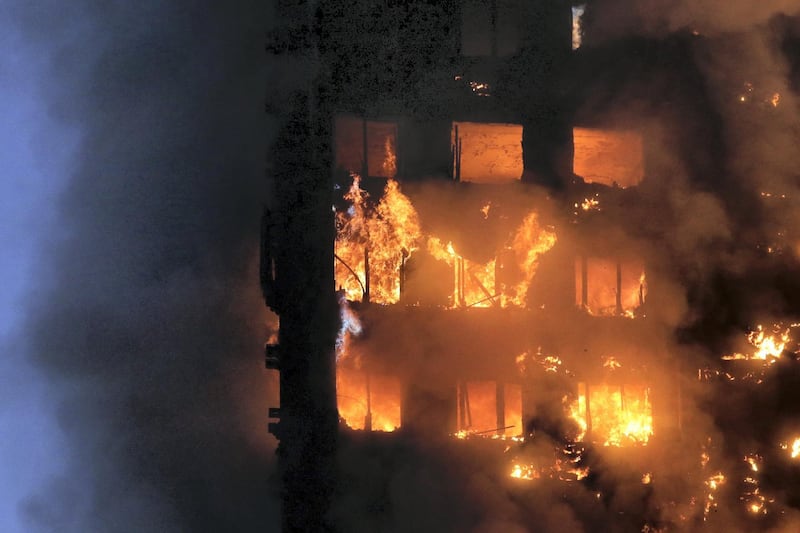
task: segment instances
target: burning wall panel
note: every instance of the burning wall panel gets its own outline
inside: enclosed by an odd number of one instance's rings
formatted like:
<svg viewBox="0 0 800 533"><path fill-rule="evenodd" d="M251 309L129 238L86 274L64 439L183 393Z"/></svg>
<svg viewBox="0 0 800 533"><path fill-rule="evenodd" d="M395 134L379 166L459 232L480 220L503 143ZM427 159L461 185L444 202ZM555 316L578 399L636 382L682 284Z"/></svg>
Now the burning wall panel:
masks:
<svg viewBox="0 0 800 533"><path fill-rule="evenodd" d="M455 158L454 171L461 181L480 183L503 183L520 179L523 171L522 142L522 125L513 124L454 122L451 137Z"/></svg>
<svg viewBox="0 0 800 533"><path fill-rule="evenodd" d="M368 176L375 177L394 178L397 173L397 160L396 156L397 136L397 124L393 122L367 120L351 115L337 115L335 119L335 163L337 167L356 173L363 173L365 166L364 156L366 148L366 168Z"/></svg>
<svg viewBox="0 0 800 533"><path fill-rule="evenodd" d="M608 130L581 128L573 128L574 153L573 168L574 173L584 178L586 182L626 188L637 185L642 181L644 174L643 142L640 133L630 131Z"/></svg>

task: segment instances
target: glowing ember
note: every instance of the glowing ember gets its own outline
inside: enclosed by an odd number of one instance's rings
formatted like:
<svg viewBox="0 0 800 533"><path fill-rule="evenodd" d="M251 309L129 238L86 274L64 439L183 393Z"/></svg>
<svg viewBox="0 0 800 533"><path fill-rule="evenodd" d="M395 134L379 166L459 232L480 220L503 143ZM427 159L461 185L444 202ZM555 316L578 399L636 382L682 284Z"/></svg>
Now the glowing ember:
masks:
<svg viewBox="0 0 800 533"><path fill-rule="evenodd" d="M580 204L580 208L584 211L596 210L599 211L600 209L600 204L596 194L594 198L585 198ZM577 208L579 204L576 203L575 206Z"/></svg>
<svg viewBox="0 0 800 533"><path fill-rule="evenodd" d="M473 93L477 95L482 97L486 97L491 96L489 83L474 81L469 81L469 85Z"/></svg>
<svg viewBox="0 0 800 533"><path fill-rule="evenodd" d="M581 468L576 468L568 471L568 473L574 474L576 476L576 480L580 480L586 478L589 474L589 469L588 467L585 467Z"/></svg>
<svg viewBox="0 0 800 533"><path fill-rule="evenodd" d="M510 476L514 478L521 479L531 480L540 478L540 474L538 470L534 465L517 464L513 464Z"/></svg>
<svg viewBox="0 0 800 533"><path fill-rule="evenodd" d="M769 498L762 494L759 485L759 481L757 477L762 459L759 455L753 454L744 457L744 461L750 466L750 470L755 474L745 477L744 482L745 492L740 496L740 500L744 502L746 510L753 514L768 514L768 503L774 503L774 498Z"/></svg>
<svg viewBox="0 0 800 533"><path fill-rule="evenodd" d="M783 443L779 446L784 450L789 450L789 452L791 459L797 459L800 455L800 437L796 437L790 444L786 443Z"/></svg>
<svg viewBox="0 0 800 533"><path fill-rule="evenodd" d="M642 480L641 479L642 484L650 484L652 481L652 474L649 472L648 472L643 475Z"/></svg>
<svg viewBox="0 0 800 533"><path fill-rule="evenodd" d="M603 442L603 446L646 445L653 432L652 426L653 422L652 407L649 397L650 392L648 387L640 386L611 386L607 385L587 386L583 385L579 387L578 399L569 405L569 415L585 432L589 431L592 441ZM586 401L586 391L587 387L589 391L589 402ZM581 433L579 440L584 437Z"/></svg>
<svg viewBox="0 0 800 533"><path fill-rule="evenodd" d="M541 363L544 368L546 372L550 372L555 373L562 364L561 359L555 356L545 356L541 361Z"/></svg>
<svg viewBox="0 0 800 533"><path fill-rule="evenodd" d="M604 357L603 367L609 370L614 370L623 366L617 361L615 357L610 356L605 358Z"/></svg>
<svg viewBox="0 0 800 533"><path fill-rule="evenodd" d="M703 512L703 519L706 520L711 510L717 508L717 503L715 498L715 494L721 485L725 483L726 479L724 475L720 472L718 472L708 478L704 483L708 489L708 493L706 494Z"/></svg>
<svg viewBox="0 0 800 533"><path fill-rule="evenodd" d="M590 471L589 467L581 467L574 465L581 460L580 451L570 450L561 450L568 456L572 456L568 459L558 458L547 464L541 465L516 457L512 461L509 475L513 478L528 480L546 478L568 482L579 481L588 477Z"/></svg>

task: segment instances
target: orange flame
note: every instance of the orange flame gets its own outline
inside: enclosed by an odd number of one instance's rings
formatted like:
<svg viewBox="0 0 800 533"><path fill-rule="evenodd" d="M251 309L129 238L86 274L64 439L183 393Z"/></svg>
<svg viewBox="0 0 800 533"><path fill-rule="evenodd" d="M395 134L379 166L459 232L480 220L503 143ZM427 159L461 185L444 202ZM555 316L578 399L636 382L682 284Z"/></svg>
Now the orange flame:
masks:
<svg viewBox="0 0 800 533"><path fill-rule="evenodd" d="M366 205L367 195L359 186L360 178L355 174L353 184L344 198L353 204L346 212L336 212L337 223L335 279L348 300L361 301L369 291L370 301L382 304L396 304L400 298L400 268L404 260L424 243L429 253L436 259L444 262L453 269L453 295L450 307L524 306L528 288L537 269L539 256L553 247L556 241L555 234L541 227L536 213L528 214L509 240L503 252L503 261L500 265L496 258L485 263L473 262L457 252L451 242L445 243L435 236L422 234L417 212L409 199L401 191L396 181L389 180L382 198L373 211ZM512 279L498 283L496 272L506 269L520 273Z"/></svg>
<svg viewBox="0 0 800 533"><path fill-rule="evenodd" d="M577 423L581 430L577 440L583 440L590 429L592 440L603 442L604 446L621 446L635 444L646 445L653 432L653 416L648 387L640 386L612 386L608 385L588 386L580 383L578 398L568 405L568 415ZM587 402L587 388L589 393Z"/></svg>
<svg viewBox="0 0 800 533"><path fill-rule="evenodd" d="M764 331L763 326L758 325L756 330L752 331L747 334L747 340L756 350L749 354L736 353L722 357L723 360L760 360L772 364L780 358L786 349L787 345L791 339L790 332L790 328L781 331L777 324L773 331L773 335L767 335Z"/></svg>
<svg viewBox="0 0 800 533"><path fill-rule="evenodd" d="M389 180L382 198L374 210L369 210L366 205L367 193L360 188L360 178L355 174L353 184L344 198L352 202L352 207L346 212L337 212L337 223L335 277L337 284L344 292L348 300L360 301L369 287L371 301L383 304L397 303L400 296L400 283L399 270L404 256L414 251L421 237L418 216L409 199L401 193L397 181ZM366 278L367 262L369 266L370 280Z"/></svg>

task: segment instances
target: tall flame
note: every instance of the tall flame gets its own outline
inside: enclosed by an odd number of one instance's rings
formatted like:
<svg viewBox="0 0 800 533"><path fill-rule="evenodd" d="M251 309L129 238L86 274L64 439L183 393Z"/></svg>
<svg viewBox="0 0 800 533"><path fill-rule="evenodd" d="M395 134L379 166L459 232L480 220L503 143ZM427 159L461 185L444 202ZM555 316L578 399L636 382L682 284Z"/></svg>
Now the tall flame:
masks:
<svg viewBox="0 0 800 533"><path fill-rule="evenodd" d="M370 301L383 304L397 303L400 296L400 267L405 257L417 248L421 235L417 213L408 198L400 192L397 181L388 180L384 194L375 209L369 209L366 203L368 196L360 187L360 178L355 174L353 183L345 198L353 204L346 212L337 212L337 233L335 245L336 262L335 267L335 279L349 300L360 301L369 289Z"/></svg>

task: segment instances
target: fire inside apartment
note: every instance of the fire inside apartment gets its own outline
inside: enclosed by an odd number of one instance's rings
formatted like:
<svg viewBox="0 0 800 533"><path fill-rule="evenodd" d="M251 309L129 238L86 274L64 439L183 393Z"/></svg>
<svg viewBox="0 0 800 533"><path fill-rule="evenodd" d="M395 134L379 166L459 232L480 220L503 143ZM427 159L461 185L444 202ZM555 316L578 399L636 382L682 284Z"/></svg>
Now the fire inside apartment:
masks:
<svg viewBox="0 0 800 533"><path fill-rule="evenodd" d="M624 126L568 123L561 117L536 118L537 107L563 107L545 87L525 87L528 78L508 79L511 62L527 43L541 59L566 62L581 38L577 13L558 5L525 16L526 3L466 2L460 7L461 35L437 33L432 46L448 44L458 61L441 80L443 94L439 112L419 114L392 101L360 102L356 109L344 105L333 114L333 170L339 198L336 204L335 283L341 303L342 327L337 345L337 406L343 424L349 429L378 432L414 430L461 439L520 439L535 429L529 421L559 413L565 418L562 439L611 446L640 446L677 430L674 383L667 376L654 380L641 365L641 352L650 349L642 333L649 296L646 264L634 248L612 237L626 221L618 205L636 201L638 187L645 177L644 143L634 124ZM510 462L509 475L540 476L538 467ZM400 13L433 8L422 3L394 8ZM582 476L580 468L564 469L563 477ZM537 73L556 84L557 72ZM536 20L536 27L525 28L524 20Z"/></svg>
<svg viewBox="0 0 800 533"><path fill-rule="evenodd" d="M671 71L657 102L663 121L673 120L672 112L702 117L684 126L694 136L703 131L705 107L693 68L684 62L689 34L669 43L628 43L618 50L592 46L590 21L592 4L576 6L563 2L477 1L456 2L358 2L343 9L335 2L322 2L316 16L325 38L318 48L324 73L320 111L325 120L335 233L325 244L333 252L332 284L341 323L335 343L335 399L341 438L373 450L399 439L429 439L446 443L458 454L469 447L510 483L580 484L591 478L594 461L610 464L647 491L665 463L681 462L696 479L669 482L701 487L700 493L673 501L684 521L704 521L716 506L715 495L726 476L713 468L711 442L685 436L695 422L684 405L684 383L755 378L751 366L739 372L693 366L669 348L670 286L660 279L658 234L675 220L657 220L655 208L674 171L655 147L659 130L630 109L620 109L619 81ZM744 349L727 358L768 363L788 349L788 327L752 332ZM769 503L753 473L741 492L744 512L766 514ZM760 455L742 459L757 472ZM608 54L622 57L608 73ZM710 170L707 162L697 160L698 175ZM691 155L693 148L676 142L677 149ZM593 68L600 57L607 71Z"/></svg>

